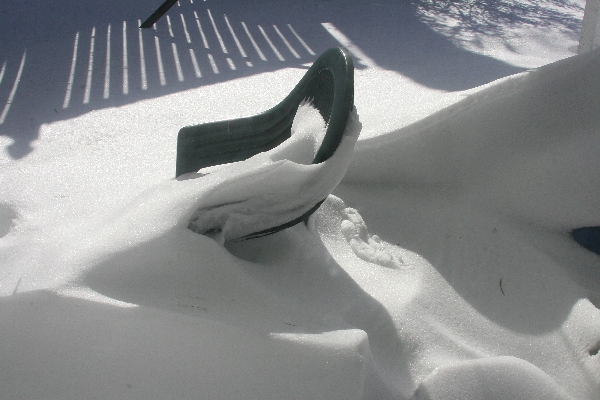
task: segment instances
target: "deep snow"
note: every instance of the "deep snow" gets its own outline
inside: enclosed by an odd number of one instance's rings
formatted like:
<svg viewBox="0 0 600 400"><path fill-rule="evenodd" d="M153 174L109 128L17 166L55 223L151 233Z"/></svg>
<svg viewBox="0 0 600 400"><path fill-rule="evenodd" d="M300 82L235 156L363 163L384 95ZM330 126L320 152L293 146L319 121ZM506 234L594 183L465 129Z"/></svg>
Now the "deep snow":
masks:
<svg viewBox="0 0 600 400"><path fill-rule="evenodd" d="M346 34L380 65L356 70L356 104L363 128L345 178L307 226L302 224L266 238L220 244L187 228L177 204L193 212L196 199L206 195L211 186L173 180L176 132L183 125L254 114L275 105L305 73L300 66L220 81L184 91L88 112L81 108L70 118L42 124L28 156L17 159L8 147L2 156L0 211L0 383L1 398L96 398L451 399L600 399L600 258L576 244L568 234L575 227L600 225L600 163L597 156L600 145L600 51L566 58L575 42L566 24L499 25L506 33L501 42L487 36L473 20L461 28L454 44L515 66L539 67L464 91L443 91L437 79L425 80L414 70L381 53L389 39L376 50L373 38ZM352 12L382 16L382 27L399 11L392 2L356 3L333 23L346 28ZM428 25L446 35L456 14L423 7ZM340 8L340 2L309 3L324 19ZM546 7L576 10L572 3L547 1ZM14 145L11 134L0 137L4 146Z"/></svg>

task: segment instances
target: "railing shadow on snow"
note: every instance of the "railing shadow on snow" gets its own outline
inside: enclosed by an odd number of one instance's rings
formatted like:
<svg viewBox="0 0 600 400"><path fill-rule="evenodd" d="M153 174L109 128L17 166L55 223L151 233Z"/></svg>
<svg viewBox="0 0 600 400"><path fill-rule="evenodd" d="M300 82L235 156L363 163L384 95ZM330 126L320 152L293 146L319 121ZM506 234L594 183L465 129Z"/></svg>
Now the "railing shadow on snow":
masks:
<svg viewBox="0 0 600 400"><path fill-rule="evenodd" d="M141 30L137 27L161 3L142 0L123 2L78 1L68 0L57 5L26 0L1 4L0 42L10 44L0 49L0 134L14 140L7 148L10 158L19 159L30 153L42 124L74 117L95 109L120 106L141 100L250 75L291 67L304 67L328 48L341 45L353 48L357 68L376 66L395 71L428 87L451 91L468 89L523 70L500 61L459 48L445 36L437 33L418 16L421 5L407 1L348 2L334 1L328 2L312 1L297 3L271 1L261 2L181 0L150 29Z"/></svg>

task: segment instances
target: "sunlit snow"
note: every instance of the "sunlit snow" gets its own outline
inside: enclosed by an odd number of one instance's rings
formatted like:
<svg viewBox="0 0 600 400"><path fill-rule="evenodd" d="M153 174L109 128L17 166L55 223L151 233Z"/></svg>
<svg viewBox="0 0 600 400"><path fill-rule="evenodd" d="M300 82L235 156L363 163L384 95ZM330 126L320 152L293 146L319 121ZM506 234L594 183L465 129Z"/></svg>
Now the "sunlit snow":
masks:
<svg viewBox="0 0 600 400"><path fill-rule="evenodd" d="M600 399L600 257L577 244L569 234L574 228L600 225L600 49L575 56L583 9L583 1L449 2L357 1L255 2L181 0L153 30L136 31L136 20L146 18L158 4L142 2L68 2L69 7L13 2L0 5L0 67L0 109L7 109L0 134L0 398L5 399L476 399ZM208 168L175 180L176 132L183 126L256 114L274 106L288 94L320 52L339 43L341 33L349 49L373 62L355 66L355 106L343 142L333 157L323 164L309 165L323 132L322 120L308 105L301 108L294 123L294 135L279 147L240 163ZM308 222L253 240L229 240L260 230L267 217L278 223L304 213L297 207L327 198ZM69 89L69 107L62 108Z"/></svg>

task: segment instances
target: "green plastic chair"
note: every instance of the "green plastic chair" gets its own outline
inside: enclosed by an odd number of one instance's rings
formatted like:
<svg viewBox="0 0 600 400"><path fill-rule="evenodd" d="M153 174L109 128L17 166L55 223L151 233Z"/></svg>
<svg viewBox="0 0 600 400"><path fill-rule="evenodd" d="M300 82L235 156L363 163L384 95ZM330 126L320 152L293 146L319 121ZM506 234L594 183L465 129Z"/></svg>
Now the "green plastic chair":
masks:
<svg viewBox="0 0 600 400"><path fill-rule="evenodd" d="M245 160L259 153L272 149L291 137L291 127L298 107L302 102L309 101L321 114L327 125L326 133L312 163L316 164L326 161L336 150L342 138L349 115L353 108L354 94L354 70L352 58L347 51L341 48L331 48L323 53L312 65L301 80L285 99L273 108L258 115L236 119L207 123L183 128L179 131L177 144L176 177L210 166ZM318 209L324 199L313 206L306 214L285 224L246 236L245 238L252 238L274 233L305 220Z"/></svg>

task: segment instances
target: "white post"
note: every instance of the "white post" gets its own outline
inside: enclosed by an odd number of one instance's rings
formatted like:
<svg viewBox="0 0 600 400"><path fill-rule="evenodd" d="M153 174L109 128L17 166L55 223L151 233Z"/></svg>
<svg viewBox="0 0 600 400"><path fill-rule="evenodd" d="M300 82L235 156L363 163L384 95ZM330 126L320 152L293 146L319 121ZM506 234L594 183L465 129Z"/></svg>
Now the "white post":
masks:
<svg viewBox="0 0 600 400"><path fill-rule="evenodd" d="M587 0L584 12L583 25L577 53L581 53L589 51L600 46L600 0Z"/></svg>

